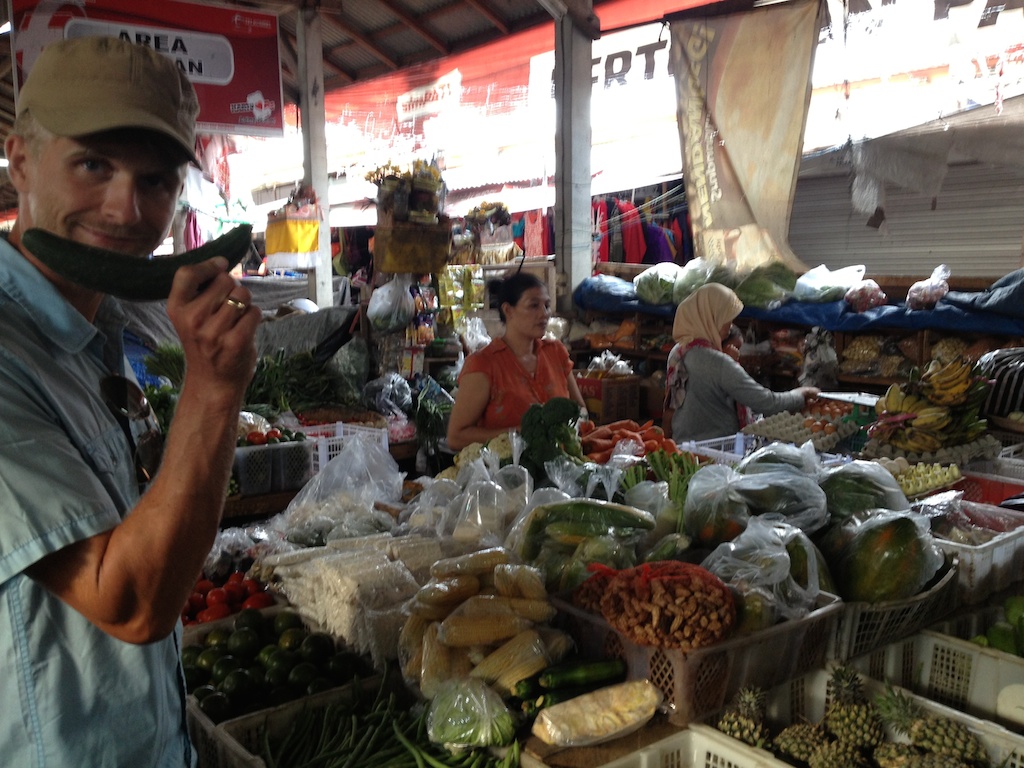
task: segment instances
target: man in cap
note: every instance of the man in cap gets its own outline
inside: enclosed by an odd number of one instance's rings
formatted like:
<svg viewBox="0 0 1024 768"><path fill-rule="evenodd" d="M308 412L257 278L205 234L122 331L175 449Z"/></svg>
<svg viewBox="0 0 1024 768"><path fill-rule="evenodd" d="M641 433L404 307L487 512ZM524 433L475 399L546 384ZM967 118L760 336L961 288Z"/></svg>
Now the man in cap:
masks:
<svg viewBox="0 0 1024 768"><path fill-rule="evenodd" d="M81 38L53 43L40 54L20 92L14 130L5 143L10 178L19 195L19 215L9 236L0 242L0 594L0 754L9 766L187 766L196 764L186 729L180 613L216 536L230 475L240 406L256 360L254 337L260 314L220 257L178 270L166 307L185 354L186 374L157 475L141 487L136 472L153 455L142 450L146 428L131 400L137 389L121 343L125 317L115 299L73 283L50 270L25 247L22 234L34 226L81 243L144 258L166 237L194 148L197 102L194 90L173 61L146 48L113 38Z"/></svg>

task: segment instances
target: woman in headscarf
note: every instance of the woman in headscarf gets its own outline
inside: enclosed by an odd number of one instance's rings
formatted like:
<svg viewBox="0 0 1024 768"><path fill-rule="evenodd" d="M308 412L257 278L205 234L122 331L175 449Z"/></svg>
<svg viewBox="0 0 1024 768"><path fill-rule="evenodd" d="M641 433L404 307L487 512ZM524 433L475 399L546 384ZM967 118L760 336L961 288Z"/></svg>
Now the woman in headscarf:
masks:
<svg viewBox="0 0 1024 768"><path fill-rule="evenodd" d="M816 387L800 387L784 392L775 392L760 385L733 358L723 351L723 340L728 337L733 322L744 306L732 290L718 283L708 283L695 291L678 306L673 325L673 337L676 343L669 355L667 366L665 424L674 440L703 440L735 434L745 426L748 410L767 415L785 411L799 411L806 401L820 393Z"/></svg>

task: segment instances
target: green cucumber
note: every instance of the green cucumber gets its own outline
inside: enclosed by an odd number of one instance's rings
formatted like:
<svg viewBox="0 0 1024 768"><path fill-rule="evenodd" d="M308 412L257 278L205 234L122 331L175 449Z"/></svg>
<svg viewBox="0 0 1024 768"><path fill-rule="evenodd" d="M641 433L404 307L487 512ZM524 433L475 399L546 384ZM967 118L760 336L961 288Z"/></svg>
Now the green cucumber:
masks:
<svg viewBox="0 0 1024 768"><path fill-rule="evenodd" d="M24 233L22 240L25 248L49 268L62 277L85 288L131 301L156 301L168 298L175 273L179 267L199 263L216 256L222 256L229 261L229 269L240 263L252 247L251 226L244 223L197 248L170 257L142 258L72 241L41 229L31 228Z"/></svg>
<svg viewBox="0 0 1024 768"><path fill-rule="evenodd" d="M623 681L627 673L627 666L625 660L618 658L598 661L574 661L547 668L539 675L538 684L545 689L560 689L574 686L595 685L601 684L605 685Z"/></svg>

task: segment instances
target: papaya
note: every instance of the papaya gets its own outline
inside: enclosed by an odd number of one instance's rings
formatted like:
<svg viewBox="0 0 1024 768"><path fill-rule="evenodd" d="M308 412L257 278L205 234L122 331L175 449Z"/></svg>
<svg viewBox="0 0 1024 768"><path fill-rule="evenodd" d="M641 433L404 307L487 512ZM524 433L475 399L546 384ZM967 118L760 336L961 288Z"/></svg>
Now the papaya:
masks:
<svg viewBox="0 0 1024 768"><path fill-rule="evenodd" d="M785 545L790 558L790 575L799 586L806 590L816 587L821 591L836 595L837 589L824 556L815 544L804 534L800 531L800 535L791 537ZM811 584L811 576L812 572L816 573L816 584ZM810 557L814 557L816 567L812 570L810 563Z"/></svg>
<svg viewBox="0 0 1024 768"><path fill-rule="evenodd" d="M916 595L935 574L943 562L941 554L926 532L921 530L912 518L906 515L885 515L870 519L859 525L847 541L832 570L841 596L845 601L874 603L906 599Z"/></svg>

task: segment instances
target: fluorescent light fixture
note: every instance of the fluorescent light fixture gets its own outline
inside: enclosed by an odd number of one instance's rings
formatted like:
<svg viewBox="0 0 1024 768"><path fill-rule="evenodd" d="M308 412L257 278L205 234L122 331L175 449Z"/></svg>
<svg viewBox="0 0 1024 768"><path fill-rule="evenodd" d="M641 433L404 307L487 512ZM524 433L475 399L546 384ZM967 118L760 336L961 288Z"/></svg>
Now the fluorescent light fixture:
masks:
<svg viewBox="0 0 1024 768"><path fill-rule="evenodd" d="M0 35L7 34L11 32L11 24L9 21L0 25Z"/></svg>

